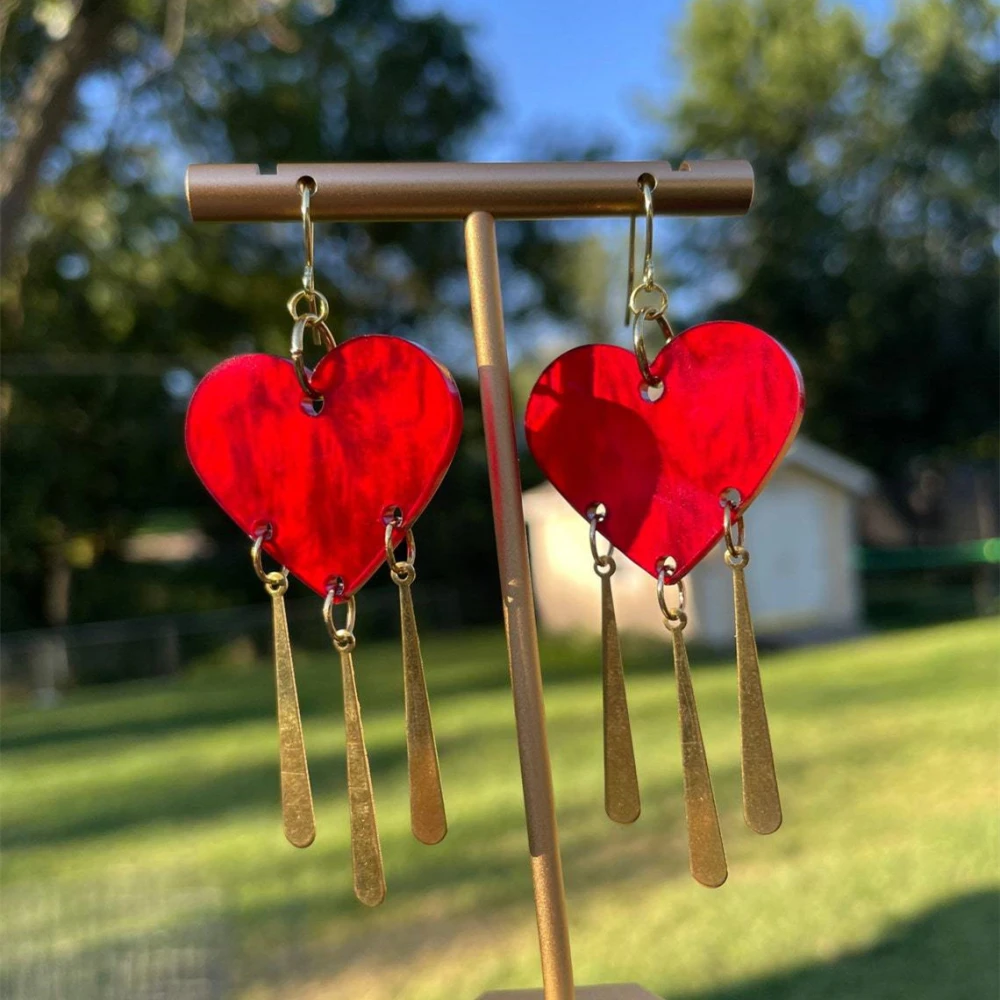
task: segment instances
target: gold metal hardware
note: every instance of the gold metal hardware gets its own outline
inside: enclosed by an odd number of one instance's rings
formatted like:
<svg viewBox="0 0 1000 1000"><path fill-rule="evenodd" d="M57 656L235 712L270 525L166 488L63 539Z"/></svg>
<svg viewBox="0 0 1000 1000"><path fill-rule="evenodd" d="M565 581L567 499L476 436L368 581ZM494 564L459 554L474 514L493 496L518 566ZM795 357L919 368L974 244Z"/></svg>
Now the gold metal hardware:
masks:
<svg viewBox="0 0 1000 1000"><path fill-rule="evenodd" d="M690 668L683 632L687 622L684 581L676 581L679 603L676 609L668 608L665 601L664 584L672 559L661 560L657 581L657 594L665 625L671 635L677 691L686 821L687 825L690 871L695 880L708 887L719 887L726 881L728 871L712 784L698 714Z"/></svg>
<svg viewBox="0 0 1000 1000"><path fill-rule="evenodd" d="M655 321L663 334L665 346L675 337L666 315L669 300L666 291L655 279L653 251L654 209L654 191L658 183L653 175L645 173L637 180L642 196L644 216L644 245L642 278L639 282L635 282L636 215L630 217L625 325L631 320L634 352L644 382L650 389L662 386L662 380L651 373L643 337L645 322ZM640 295L652 295L653 301L639 302Z"/></svg>
<svg viewBox="0 0 1000 1000"><path fill-rule="evenodd" d="M349 803L353 878L355 895L362 904L373 907L383 902L386 892L382 854L376 819L374 797L369 760L366 748L355 676L353 653L356 643L354 632L356 613L355 597L351 596L347 602L347 621L344 628L337 628L333 615L335 592L331 587L323 606L323 617L332 642L340 657L344 703L347 786Z"/></svg>
<svg viewBox="0 0 1000 1000"><path fill-rule="evenodd" d="M545 1000L574 1000L573 972L548 749L536 626L526 538L503 317L495 221L489 213L475 210L466 220L465 235L475 347L480 380L483 415L509 661L536 910Z"/></svg>
<svg viewBox="0 0 1000 1000"><path fill-rule="evenodd" d="M329 301L315 287L314 244L314 229L311 213L311 200L317 184L311 177L301 176L296 184L300 194L300 212L303 230L304 265L302 279L302 288L291 295L286 304L293 321L290 353L300 386L306 395L315 402L322 402L322 395L312 387L304 361L304 336L307 328L312 330L314 345L325 344L326 350L331 350L336 346L334 338L325 321L329 314ZM301 302L306 302L306 311L300 314L297 309Z"/></svg>
<svg viewBox="0 0 1000 1000"><path fill-rule="evenodd" d="M612 592L611 579L617 568L613 557L614 547L610 545L607 553L599 554L597 547L597 527L607 516L602 504L594 504L588 510L590 543L595 572L601 581L602 633L602 671L605 809L609 818L618 823L629 824L638 819L641 808L632 734L626 696L623 663Z"/></svg>
<svg viewBox="0 0 1000 1000"><path fill-rule="evenodd" d="M295 318L291 336L290 354L300 386L308 397L316 401L321 401L323 396L312 387L304 360L304 338L306 329L311 328L321 336L328 351L334 349L336 345L332 333L319 314L308 313ZM324 304L327 300L318 292L317 297ZM303 295L303 292L297 292L289 301ZM294 309L290 304L290 310L294 314Z"/></svg>
<svg viewBox="0 0 1000 1000"><path fill-rule="evenodd" d="M772 747L762 687L757 648L744 572L751 558L744 544L743 516L735 515L732 503L726 502L723 506L724 516L725 560L733 573L737 681L741 743L741 770L744 819L749 828L760 834L771 834L781 827L782 814Z"/></svg>
<svg viewBox="0 0 1000 1000"><path fill-rule="evenodd" d="M262 545L270 533L270 525L257 532L251 551L254 568L271 600L275 666L281 800L284 833L287 840L296 847L306 848L315 840L315 816L296 686L290 639L283 596L288 588L288 569L265 572L262 565Z"/></svg>
<svg viewBox="0 0 1000 1000"><path fill-rule="evenodd" d="M414 564L416 548L412 529L406 532L407 555L405 561L396 561L392 545L394 522L386 524L385 543L391 578L399 589L408 772L412 831L417 840L429 845L438 844L445 836L448 830L441 783L439 760L434 736L423 662L411 590L416 574Z"/></svg>

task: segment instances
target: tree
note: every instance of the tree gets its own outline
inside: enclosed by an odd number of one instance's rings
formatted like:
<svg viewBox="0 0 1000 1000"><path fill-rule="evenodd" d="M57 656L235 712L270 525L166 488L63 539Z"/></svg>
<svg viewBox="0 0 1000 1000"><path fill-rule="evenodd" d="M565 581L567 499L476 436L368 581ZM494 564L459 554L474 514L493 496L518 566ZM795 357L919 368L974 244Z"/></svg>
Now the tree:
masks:
<svg viewBox="0 0 1000 1000"><path fill-rule="evenodd" d="M252 348L287 354L290 323L283 305L301 273L301 236L295 226L192 227L180 191L186 161L256 161L450 159L493 104L491 85L469 55L464 30L442 17L403 14L393 0L337 4L325 0L267 5L190 0L181 31L182 3L155 4L144 0L50 2L19 5L3 26L4 163L12 167L4 192L2 444L3 626L64 622L70 613L70 573L76 571L76 604L89 616L123 615L215 600L204 587L166 593L164 585L134 587L117 558L122 543L145 512L162 507L187 507L222 540L239 541L185 466L180 423L191 378L223 355ZM318 286L330 295L337 337L373 328L428 339L467 309L460 226L317 226ZM515 270L544 257L547 242L535 226L519 226L506 232L504 267ZM551 301L544 282L528 279L527 311Z"/></svg>
<svg viewBox="0 0 1000 1000"><path fill-rule="evenodd" d="M680 281L694 287L713 274L719 294L709 311L758 324L788 345L804 369L808 398L806 432L899 482L919 458L996 459L998 398L997 271L993 237L998 216L996 9L984 0L925 0L902 7L881 48L873 49L851 10L815 0L695 0L677 48L686 71L685 91L665 118L671 146L693 155L747 157L757 170L757 194L752 212L740 224L697 223L674 261Z"/></svg>

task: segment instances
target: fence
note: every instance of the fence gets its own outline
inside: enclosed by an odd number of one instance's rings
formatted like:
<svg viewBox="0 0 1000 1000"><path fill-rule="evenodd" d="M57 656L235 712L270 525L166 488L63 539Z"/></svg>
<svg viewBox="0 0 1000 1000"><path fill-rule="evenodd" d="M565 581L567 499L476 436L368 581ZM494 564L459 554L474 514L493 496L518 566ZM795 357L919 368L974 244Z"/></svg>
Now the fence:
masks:
<svg viewBox="0 0 1000 1000"><path fill-rule="evenodd" d="M235 663L250 662L267 654L271 641L270 603L264 598L260 604L214 611L149 617L7 633L0 636L0 678L7 693L33 693L42 703L56 699L60 691L73 683L87 683L172 676L189 663L212 657ZM454 628L475 617L467 606L471 597L457 588L424 586L414 588L413 595L420 624L428 630ZM395 587L367 589L359 598L358 637L394 635L398 628L398 596ZM324 648L330 644L320 614L320 598L299 598L285 602L295 649Z"/></svg>
<svg viewBox="0 0 1000 1000"><path fill-rule="evenodd" d="M904 627L940 621L996 614L1000 608L1000 538L987 538L952 545L888 549L864 549L859 552L864 584L867 622L877 627Z"/></svg>

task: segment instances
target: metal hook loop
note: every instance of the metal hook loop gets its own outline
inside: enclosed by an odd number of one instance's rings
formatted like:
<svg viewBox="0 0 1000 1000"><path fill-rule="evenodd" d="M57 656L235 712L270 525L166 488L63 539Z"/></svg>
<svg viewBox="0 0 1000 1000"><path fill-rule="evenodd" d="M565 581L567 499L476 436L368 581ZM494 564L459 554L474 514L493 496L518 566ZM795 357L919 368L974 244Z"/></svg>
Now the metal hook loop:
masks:
<svg viewBox="0 0 1000 1000"><path fill-rule="evenodd" d="M311 315L315 316L317 324L324 323L329 314L329 303L326 297L320 292L309 293L304 290L296 290L287 301L286 306L293 320L299 319L300 315L305 316ZM300 303L307 302L306 312L299 314L297 310ZM327 328L324 338L328 338L331 344L333 341L333 335Z"/></svg>
<svg viewBox="0 0 1000 1000"><path fill-rule="evenodd" d="M251 555L253 567L256 574L270 592L279 593L284 593L288 585L287 580L289 573L288 569L282 565L279 571L265 571L262 564L262 544L273 536L271 524L266 524L257 529L251 549Z"/></svg>
<svg viewBox="0 0 1000 1000"><path fill-rule="evenodd" d="M686 600L686 591L683 578L672 583L677 588L678 598L678 606L674 609L667 608L665 593L666 578L671 575L676 567L676 563L672 557L665 557L659 561L657 576L657 599L664 621L665 626L670 630L683 630L687 623L687 615L685 610Z"/></svg>
<svg viewBox="0 0 1000 1000"><path fill-rule="evenodd" d="M663 333L665 346L673 340L675 335L665 315L658 314L652 309L644 311L637 312L633 320L633 344L634 352L641 375L646 385L652 388L662 385L662 379L652 374L650 368L643 335L645 322L649 320L655 321Z"/></svg>
<svg viewBox="0 0 1000 1000"><path fill-rule="evenodd" d="M597 547L597 526L607 518L607 512L602 503L594 503L588 509L585 516L589 523L589 534L590 546L594 563L594 571L600 576L612 576L616 569L616 563L613 557L615 546L609 542L609 549L605 554L599 554Z"/></svg>
<svg viewBox="0 0 1000 1000"><path fill-rule="evenodd" d="M732 568L745 568L749 562L749 552L744 546L744 521L742 515L737 512L734 504L728 499L723 502L723 523L726 551L724 555L725 562Z"/></svg>
<svg viewBox="0 0 1000 1000"><path fill-rule="evenodd" d="M304 349L305 331L307 327L311 327L320 332L326 344L327 350L331 350L336 346L332 334L319 316L315 314L308 313L296 318L292 331L291 338L290 354L300 386L305 394L314 401L319 401L324 398L311 384L308 371L304 361Z"/></svg>
<svg viewBox="0 0 1000 1000"><path fill-rule="evenodd" d="M333 616L336 596L336 588L330 587L327 592L322 611L323 619L332 642L337 650L343 652L348 652L354 649L356 645L354 631L356 624L356 601L353 595L346 600L347 610L346 622L344 628L338 628Z"/></svg>
<svg viewBox="0 0 1000 1000"><path fill-rule="evenodd" d="M407 528L405 533L406 549L406 555L405 560L396 560L394 550L393 531L400 526L394 518L386 524L385 541L386 559L394 582L401 584L412 583L416 576L414 566L416 554L415 538L412 529Z"/></svg>

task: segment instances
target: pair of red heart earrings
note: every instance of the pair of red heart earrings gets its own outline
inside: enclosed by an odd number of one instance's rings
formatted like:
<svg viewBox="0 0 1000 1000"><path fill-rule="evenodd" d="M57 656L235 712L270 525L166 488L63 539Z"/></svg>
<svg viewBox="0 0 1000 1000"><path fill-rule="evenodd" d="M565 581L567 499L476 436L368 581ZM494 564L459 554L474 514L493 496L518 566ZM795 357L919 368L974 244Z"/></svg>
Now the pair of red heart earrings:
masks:
<svg viewBox="0 0 1000 1000"><path fill-rule="evenodd" d="M462 428L462 405L452 375L421 348L395 336L367 335L338 346L326 324L329 302L315 287L310 202L315 185L300 181L305 258L302 286L287 302L293 321L290 361L261 354L241 355L219 364L201 381L190 402L185 439L191 463L213 497L251 540L252 564L272 601L284 830L290 843L306 848L315 838L314 816L284 603L290 572L323 598L322 614L342 667L354 889L360 902L377 906L385 897L385 880L354 671L356 593L385 560L400 594L411 827L419 841L437 844L447 831L439 769L410 588L415 578L413 526L438 488L456 452ZM780 816L743 575L742 514L790 443L803 412L802 382L792 359L767 334L741 323L707 323L674 336L666 319L667 295L654 279L652 253L652 178L641 178L647 229L644 274L630 294L635 353L603 344L576 348L549 365L532 392L525 420L530 448L549 479L590 525L592 549L604 596L606 810L613 819L628 823L639 816L638 792L610 582L615 560L597 552L596 531L656 578L661 609L673 639L681 718L685 794L692 873L705 884L722 884L725 861L683 641L685 574L725 535L736 595L740 710L744 741L744 795L748 822L763 833L778 827ZM665 333L666 345L648 364L641 334L651 320ZM310 372L302 359L308 330L326 352ZM666 606L667 583L678 588L679 606ZM265 551L282 569L267 571L261 562ZM338 627L333 612L346 604L346 621ZM406 542L406 558L398 561L394 549ZM653 305L640 305L642 294L655 295Z"/></svg>

